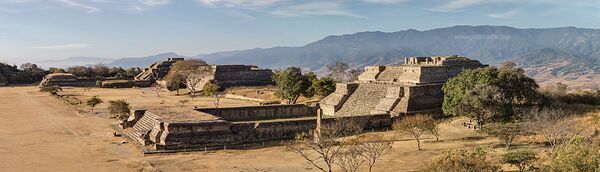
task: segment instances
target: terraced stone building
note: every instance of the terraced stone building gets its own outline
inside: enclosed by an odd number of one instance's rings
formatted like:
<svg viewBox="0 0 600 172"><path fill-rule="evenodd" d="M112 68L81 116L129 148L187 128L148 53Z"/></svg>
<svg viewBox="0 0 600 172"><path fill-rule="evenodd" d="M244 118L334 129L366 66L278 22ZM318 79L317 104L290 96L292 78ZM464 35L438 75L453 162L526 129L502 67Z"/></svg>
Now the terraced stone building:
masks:
<svg viewBox="0 0 600 172"><path fill-rule="evenodd" d="M405 59L405 64L392 66L371 66L365 67L365 72L360 75L357 81L350 83L341 83L336 85L336 91L325 98L319 103L324 115L331 116L354 116L380 114L389 114L393 116L397 116L405 114L424 113L441 113L441 108L443 101L443 97L442 86L448 79L457 75L463 70L484 67L479 61L470 59L466 57L452 56L438 56L434 57L410 57Z"/></svg>
<svg viewBox="0 0 600 172"><path fill-rule="evenodd" d="M206 68L210 68L211 72L206 78L202 79L201 83L197 84L198 89L202 89L205 84L209 82L218 83L222 88L236 86L264 86L273 84L272 79L273 72L269 69L263 69L253 65L207 65ZM168 73L174 63L185 58L170 58L165 61L153 63L136 76L135 77L135 81L148 81L152 83L157 82L154 80L162 80Z"/></svg>

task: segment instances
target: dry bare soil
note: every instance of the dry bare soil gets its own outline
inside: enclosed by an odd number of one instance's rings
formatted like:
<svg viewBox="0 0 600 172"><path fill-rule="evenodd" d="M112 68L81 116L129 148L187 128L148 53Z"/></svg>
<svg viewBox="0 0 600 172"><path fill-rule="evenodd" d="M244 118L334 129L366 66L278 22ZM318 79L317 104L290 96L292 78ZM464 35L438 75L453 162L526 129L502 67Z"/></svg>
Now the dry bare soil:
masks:
<svg viewBox="0 0 600 172"><path fill-rule="evenodd" d="M245 150L222 150L203 152L145 155L132 143L121 144L122 138L113 136L113 130L108 126L117 122L113 119L109 119L104 115L94 115L81 109L77 110L47 93L38 92L37 87L0 87L0 171L170 171L318 171L300 157L285 150L284 146L275 146ZM445 150L456 148L472 147L478 145L491 145L502 151L502 147L496 139L483 136L460 125L465 119L460 119L441 125L441 141L435 142L433 136L426 136L422 151L416 150L416 143L408 137L398 137L394 143L392 151L381 159L375 167L374 171L415 171ZM130 102L134 107L154 106L179 106L177 99L184 99L184 97L165 94L158 97L152 92L136 89L93 89L84 93L76 89L65 90L64 94L84 98L96 95L105 100L124 99ZM209 97L198 97L186 106L208 106L212 104ZM224 106L247 105L254 103L235 100L224 100ZM106 103L97 108L100 114L106 113ZM388 136L394 135L394 131L382 132ZM532 147L521 142L516 145Z"/></svg>

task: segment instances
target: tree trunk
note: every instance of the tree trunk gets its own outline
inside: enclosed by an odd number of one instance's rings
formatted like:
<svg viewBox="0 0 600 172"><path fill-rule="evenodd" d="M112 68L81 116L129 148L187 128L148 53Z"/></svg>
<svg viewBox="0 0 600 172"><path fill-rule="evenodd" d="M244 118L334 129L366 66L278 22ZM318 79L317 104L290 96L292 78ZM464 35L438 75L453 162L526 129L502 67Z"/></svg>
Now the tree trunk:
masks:
<svg viewBox="0 0 600 172"><path fill-rule="evenodd" d="M420 140L418 139L416 139L418 147L418 150L422 150L420 146Z"/></svg>

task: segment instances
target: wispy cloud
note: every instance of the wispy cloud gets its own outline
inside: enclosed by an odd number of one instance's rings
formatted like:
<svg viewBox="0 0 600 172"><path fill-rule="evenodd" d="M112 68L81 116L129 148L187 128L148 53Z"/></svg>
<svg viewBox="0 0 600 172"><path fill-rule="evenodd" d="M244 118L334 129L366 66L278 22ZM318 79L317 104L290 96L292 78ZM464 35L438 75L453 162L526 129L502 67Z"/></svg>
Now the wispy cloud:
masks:
<svg viewBox="0 0 600 172"><path fill-rule="evenodd" d="M144 5L146 6L153 7L162 6L170 3L170 0L138 0L139 3Z"/></svg>
<svg viewBox="0 0 600 172"><path fill-rule="evenodd" d="M250 15L236 10L227 10L226 12L228 15L242 19L243 19L243 22L251 21L252 20L256 20L256 17Z"/></svg>
<svg viewBox="0 0 600 172"><path fill-rule="evenodd" d="M312 2L282 7L270 12L270 13L274 15L287 17L304 16L308 15L311 16L344 16L360 18L369 18L364 16L345 10L340 2L328 2Z"/></svg>
<svg viewBox="0 0 600 172"><path fill-rule="evenodd" d="M519 14L519 12L515 10L511 10L509 11L498 13L487 14L486 16L494 18L505 19L509 19L514 17Z"/></svg>
<svg viewBox="0 0 600 172"><path fill-rule="evenodd" d="M430 9L430 10L440 12L454 12L466 7L486 3L488 3L496 0L453 0L449 2L448 2L436 7Z"/></svg>
<svg viewBox="0 0 600 172"><path fill-rule="evenodd" d="M74 43L72 44L65 44L53 45L39 46L31 47L35 49L52 50L71 50L85 48L92 46L89 44L78 43Z"/></svg>
<svg viewBox="0 0 600 172"><path fill-rule="evenodd" d="M78 2L74 0L54 0L54 1L62 3L67 6L69 7L78 8L84 10L88 13L94 13L102 11L101 9L90 5Z"/></svg>
<svg viewBox="0 0 600 172"><path fill-rule="evenodd" d="M272 6L278 3L285 1L286 0L197 0L202 4L212 7L225 7L229 8L250 9L258 9L267 7Z"/></svg>
<svg viewBox="0 0 600 172"><path fill-rule="evenodd" d="M364 2L372 3L381 4L392 4L403 3L408 1L410 0L364 0Z"/></svg>

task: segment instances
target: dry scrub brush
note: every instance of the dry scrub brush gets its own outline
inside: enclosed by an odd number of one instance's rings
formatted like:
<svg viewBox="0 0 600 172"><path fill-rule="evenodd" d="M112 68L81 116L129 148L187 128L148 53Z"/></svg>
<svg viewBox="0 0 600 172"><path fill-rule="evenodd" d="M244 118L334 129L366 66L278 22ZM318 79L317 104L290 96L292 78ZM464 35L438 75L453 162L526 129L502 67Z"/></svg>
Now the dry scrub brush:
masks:
<svg viewBox="0 0 600 172"><path fill-rule="evenodd" d="M341 119L330 123L324 123L320 132L312 133L305 133L301 134L294 140L285 144L288 150L299 155L312 165L322 171L331 171L334 165L338 165L343 171L352 172L356 171L366 164L370 172L377 160L391 150L391 143L381 135L375 134L370 135L350 136L361 132L365 124L359 121Z"/></svg>

